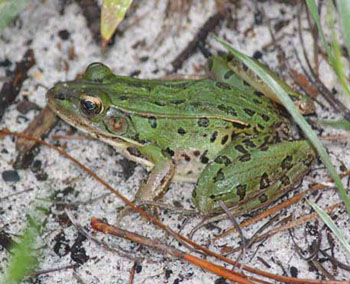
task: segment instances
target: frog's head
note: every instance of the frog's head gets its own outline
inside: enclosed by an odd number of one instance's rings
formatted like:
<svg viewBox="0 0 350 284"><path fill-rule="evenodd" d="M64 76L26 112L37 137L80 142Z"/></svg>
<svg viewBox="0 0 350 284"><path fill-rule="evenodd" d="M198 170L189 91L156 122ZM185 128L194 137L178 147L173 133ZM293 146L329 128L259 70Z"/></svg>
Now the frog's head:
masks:
<svg viewBox="0 0 350 284"><path fill-rule="evenodd" d="M112 74L108 68L101 64L93 63L87 69L82 79L74 81L64 82L60 82L48 91L46 95L50 108L64 120L75 127L99 139L116 139L129 140L124 137L130 137L134 131L132 124L128 115L114 106L111 101L108 89L103 88L103 82L108 79L108 75Z"/></svg>

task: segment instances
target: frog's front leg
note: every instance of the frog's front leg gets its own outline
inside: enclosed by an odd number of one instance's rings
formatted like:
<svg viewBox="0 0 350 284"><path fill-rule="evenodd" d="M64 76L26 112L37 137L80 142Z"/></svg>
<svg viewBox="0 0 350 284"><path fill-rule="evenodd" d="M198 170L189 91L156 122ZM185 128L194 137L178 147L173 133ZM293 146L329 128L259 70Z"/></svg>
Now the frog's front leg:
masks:
<svg viewBox="0 0 350 284"><path fill-rule="evenodd" d="M146 183L142 185L136 194L135 200L139 202L148 201L153 201L161 197L165 192L170 182L174 175L175 171L175 165L171 157L168 157L166 153L156 146L152 145L147 145L138 149L142 154L150 159L154 165L148 178Z"/></svg>
<svg viewBox="0 0 350 284"><path fill-rule="evenodd" d="M315 159L316 155L314 150L307 141L286 141L275 144L266 144L270 136L254 137L239 137L219 153L212 163L208 165L202 173L193 194L194 201L199 210L204 213L210 213L216 210L220 210L218 205L218 201L223 201L228 207L232 207L232 211L234 215L241 215L267 205L274 200L280 197L295 186L309 170L312 163Z"/></svg>
<svg viewBox="0 0 350 284"><path fill-rule="evenodd" d="M153 201L161 197L165 192L168 187L169 183L174 175L175 171L175 165L171 157L168 157L166 153L156 146L154 145L146 145L138 148L138 149L142 155L148 158L154 165L150 173L146 182L140 187L135 196L134 202L138 203L138 204L149 201ZM129 213L130 209L129 207L125 207L118 215L118 221L120 221L123 217Z"/></svg>

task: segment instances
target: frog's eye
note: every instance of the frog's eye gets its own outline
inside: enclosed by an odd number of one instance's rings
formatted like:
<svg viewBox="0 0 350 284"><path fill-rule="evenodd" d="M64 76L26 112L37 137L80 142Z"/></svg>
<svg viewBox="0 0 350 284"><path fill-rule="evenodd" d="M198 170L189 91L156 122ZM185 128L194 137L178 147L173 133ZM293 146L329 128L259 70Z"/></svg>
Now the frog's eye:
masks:
<svg viewBox="0 0 350 284"><path fill-rule="evenodd" d="M82 112L86 115L93 115L100 114L103 110L103 106L101 100L98 98L90 96L82 96L80 100L80 105Z"/></svg>
<svg viewBox="0 0 350 284"><path fill-rule="evenodd" d="M109 68L105 65L101 63L95 62L96 63L91 63L87 68L83 76L83 78L87 80L96 82L100 83L110 78L113 74Z"/></svg>

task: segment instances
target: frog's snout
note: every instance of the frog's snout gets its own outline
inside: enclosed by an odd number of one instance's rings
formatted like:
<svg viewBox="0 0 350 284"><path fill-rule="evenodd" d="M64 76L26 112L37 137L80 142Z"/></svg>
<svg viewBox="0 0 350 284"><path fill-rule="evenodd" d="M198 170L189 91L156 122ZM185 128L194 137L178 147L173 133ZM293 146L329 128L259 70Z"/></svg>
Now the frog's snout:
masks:
<svg viewBox="0 0 350 284"><path fill-rule="evenodd" d="M47 91L46 96L47 99L49 103L53 100L64 101L68 98L67 97L66 93L63 88L62 88L58 86L55 86L53 87Z"/></svg>

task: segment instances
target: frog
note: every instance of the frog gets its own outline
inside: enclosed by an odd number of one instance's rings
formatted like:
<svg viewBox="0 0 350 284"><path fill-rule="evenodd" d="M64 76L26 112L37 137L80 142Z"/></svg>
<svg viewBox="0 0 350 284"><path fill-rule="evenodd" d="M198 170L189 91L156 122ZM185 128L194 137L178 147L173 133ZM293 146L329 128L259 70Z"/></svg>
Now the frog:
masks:
<svg viewBox="0 0 350 284"><path fill-rule="evenodd" d="M273 101L265 95L267 88L252 72L245 72L243 78L239 70L248 71L245 66L228 57L214 56L210 59L210 70L217 77L194 80L176 80L142 79L114 74L111 69L102 63L96 62L89 65L80 79L56 83L46 94L49 107L66 122L97 139L113 146L115 150L126 158L144 166L149 172L148 178L140 187L135 196L135 202L141 204L157 200L165 194L171 182L176 181L196 183L192 194L193 203L200 214L215 214L221 211L222 202L231 209L234 215L242 215L266 206L294 188L308 172L317 157L315 150L307 140L299 140L291 138L292 125L289 119ZM298 97L293 93L297 106L302 106L301 110L307 113L312 111L312 105L302 94ZM239 67L231 68L233 64L240 64Z"/></svg>

